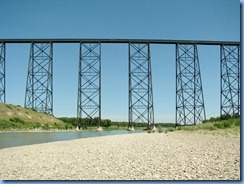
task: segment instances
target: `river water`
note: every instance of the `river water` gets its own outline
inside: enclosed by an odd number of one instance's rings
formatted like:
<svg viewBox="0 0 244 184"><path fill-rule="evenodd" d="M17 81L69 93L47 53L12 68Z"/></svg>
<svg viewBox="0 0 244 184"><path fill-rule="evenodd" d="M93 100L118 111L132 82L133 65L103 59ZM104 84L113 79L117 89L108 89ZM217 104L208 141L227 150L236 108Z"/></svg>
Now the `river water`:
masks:
<svg viewBox="0 0 244 184"><path fill-rule="evenodd" d="M81 138L94 137L112 135L123 134L140 133L144 131L140 130L137 130L133 132L129 132L125 130L114 130L112 131L104 131L100 132L92 131L80 131L60 132L1 132L0 135L0 149L10 147L14 147L19 146L36 144L43 143L58 141L69 140Z"/></svg>

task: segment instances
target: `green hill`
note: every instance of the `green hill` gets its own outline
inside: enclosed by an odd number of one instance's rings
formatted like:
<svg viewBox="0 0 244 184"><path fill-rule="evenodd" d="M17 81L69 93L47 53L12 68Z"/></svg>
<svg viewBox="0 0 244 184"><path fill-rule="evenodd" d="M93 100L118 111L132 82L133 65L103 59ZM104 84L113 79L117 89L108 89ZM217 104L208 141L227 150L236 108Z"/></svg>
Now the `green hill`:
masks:
<svg viewBox="0 0 244 184"><path fill-rule="evenodd" d="M51 115L48 115L44 113L38 112L34 110L25 108L18 106L7 104L0 103L0 130L37 130L44 129L42 130L57 129L69 129L74 127L58 119Z"/></svg>

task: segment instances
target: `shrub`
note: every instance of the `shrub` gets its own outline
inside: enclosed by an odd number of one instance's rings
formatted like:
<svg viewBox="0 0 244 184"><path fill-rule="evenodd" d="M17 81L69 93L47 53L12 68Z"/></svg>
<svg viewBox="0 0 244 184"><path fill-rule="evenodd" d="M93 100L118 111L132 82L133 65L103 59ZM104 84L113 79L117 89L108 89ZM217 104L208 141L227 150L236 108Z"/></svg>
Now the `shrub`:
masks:
<svg viewBox="0 0 244 184"><path fill-rule="evenodd" d="M234 121L230 120L228 121L224 121L223 123L223 127L226 128L230 128L232 126L233 122Z"/></svg>
<svg viewBox="0 0 244 184"><path fill-rule="evenodd" d="M236 126L240 126L240 119L238 119L234 121L234 125Z"/></svg>
<svg viewBox="0 0 244 184"><path fill-rule="evenodd" d="M203 120L202 122L203 124L208 122L208 120Z"/></svg>
<svg viewBox="0 0 244 184"><path fill-rule="evenodd" d="M233 113L232 118L236 119L240 117L240 115L238 114L234 114Z"/></svg>
<svg viewBox="0 0 244 184"><path fill-rule="evenodd" d="M212 130L216 130L217 129L213 126L210 126L208 129L212 131Z"/></svg>
<svg viewBox="0 0 244 184"><path fill-rule="evenodd" d="M228 114L225 114L220 116L220 120L227 120L231 118L232 117Z"/></svg>
<svg viewBox="0 0 244 184"><path fill-rule="evenodd" d="M171 132L175 131L173 130L175 129L170 127L168 130Z"/></svg>
<svg viewBox="0 0 244 184"><path fill-rule="evenodd" d="M215 128L214 124L210 123L206 124L204 124L204 125L199 127L199 129L212 130L216 130L216 126Z"/></svg>
<svg viewBox="0 0 244 184"><path fill-rule="evenodd" d="M162 127L159 125L157 128L159 133L162 133Z"/></svg>
<svg viewBox="0 0 244 184"><path fill-rule="evenodd" d="M8 129L12 127L12 123L8 123L10 122L6 120L0 120L0 130L3 129ZM14 124L14 123L13 122L13 124Z"/></svg>
<svg viewBox="0 0 244 184"><path fill-rule="evenodd" d="M50 128L49 129L49 124L48 123L44 125L43 129L45 130L49 130Z"/></svg>
<svg viewBox="0 0 244 184"><path fill-rule="evenodd" d="M224 121L216 122L215 121L214 126L221 129L230 128L232 126L233 122L233 120L226 120Z"/></svg>
<svg viewBox="0 0 244 184"><path fill-rule="evenodd" d="M16 117L8 119L12 122L14 122L25 123L22 119Z"/></svg>
<svg viewBox="0 0 244 184"><path fill-rule="evenodd" d="M224 128L223 123L219 122L215 122L214 125L214 127L216 127L220 129L223 129Z"/></svg>

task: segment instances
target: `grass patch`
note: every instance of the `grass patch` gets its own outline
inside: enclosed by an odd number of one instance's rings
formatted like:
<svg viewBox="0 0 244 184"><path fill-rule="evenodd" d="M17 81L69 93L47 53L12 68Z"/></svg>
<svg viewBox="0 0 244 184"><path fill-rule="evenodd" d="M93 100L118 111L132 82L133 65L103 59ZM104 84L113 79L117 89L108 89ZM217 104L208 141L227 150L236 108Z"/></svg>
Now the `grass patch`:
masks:
<svg viewBox="0 0 244 184"><path fill-rule="evenodd" d="M0 103L0 130L2 131L17 130L21 130L42 129L46 130L55 129L74 129L75 127L58 119L51 115L47 115L44 113L38 112L35 110L30 109L26 108L22 108L21 106L17 105L17 106L9 104L6 104Z"/></svg>
<svg viewBox="0 0 244 184"><path fill-rule="evenodd" d="M171 127L169 128L168 129L169 132L173 132L174 130L175 129Z"/></svg>
<svg viewBox="0 0 244 184"><path fill-rule="evenodd" d="M240 118L235 118L237 119L232 118L227 120L208 122L192 126L179 126L175 129L178 130L182 130L191 132L195 132L210 133L216 135L221 135L225 136L230 135L239 135L240 133Z"/></svg>
<svg viewBox="0 0 244 184"><path fill-rule="evenodd" d="M5 105L8 109L12 110L14 108L10 105L8 104Z"/></svg>
<svg viewBox="0 0 244 184"><path fill-rule="evenodd" d="M9 119L12 123L13 122L25 123L25 121L17 117L14 117Z"/></svg>

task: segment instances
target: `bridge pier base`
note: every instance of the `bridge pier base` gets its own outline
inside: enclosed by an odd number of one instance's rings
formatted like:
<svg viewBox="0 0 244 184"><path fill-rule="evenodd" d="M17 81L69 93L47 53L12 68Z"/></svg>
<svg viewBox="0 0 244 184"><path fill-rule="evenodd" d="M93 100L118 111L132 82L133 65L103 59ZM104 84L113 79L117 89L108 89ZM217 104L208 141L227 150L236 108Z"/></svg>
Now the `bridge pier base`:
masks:
<svg viewBox="0 0 244 184"><path fill-rule="evenodd" d="M96 131L100 132L104 130L101 128L103 127L99 126Z"/></svg>
<svg viewBox="0 0 244 184"><path fill-rule="evenodd" d="M128 131L134 131L134 129L135 131L134 126L132 126L128 128Z"/></svg>
<svg viewBox="0 0 244 184"><path fill-rule="evenodd" d="M76 131L82 131L82 127L77 126L76 129Z"/></svg>

